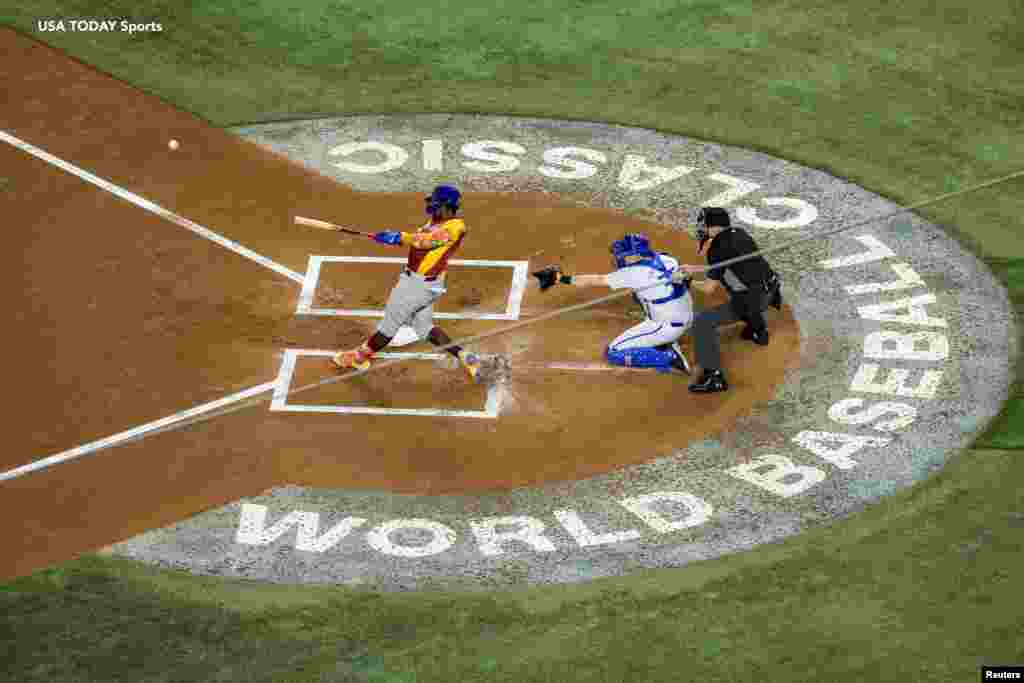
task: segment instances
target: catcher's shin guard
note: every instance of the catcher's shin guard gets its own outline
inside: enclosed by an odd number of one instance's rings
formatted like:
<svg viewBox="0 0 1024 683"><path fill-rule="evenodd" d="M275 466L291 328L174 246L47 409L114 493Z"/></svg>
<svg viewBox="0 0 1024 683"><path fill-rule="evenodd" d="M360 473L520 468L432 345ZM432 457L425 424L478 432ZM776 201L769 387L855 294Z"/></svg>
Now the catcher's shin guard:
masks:
<svg viewBox="0 0 1024 683"><path fill-rule="evenodd" d="M618 350L608 347L606 351L606 358L610 364L620 366L642 368L653 368L667 373L673 367L674 355L671 351L652 347L633 348Z"/></svg>

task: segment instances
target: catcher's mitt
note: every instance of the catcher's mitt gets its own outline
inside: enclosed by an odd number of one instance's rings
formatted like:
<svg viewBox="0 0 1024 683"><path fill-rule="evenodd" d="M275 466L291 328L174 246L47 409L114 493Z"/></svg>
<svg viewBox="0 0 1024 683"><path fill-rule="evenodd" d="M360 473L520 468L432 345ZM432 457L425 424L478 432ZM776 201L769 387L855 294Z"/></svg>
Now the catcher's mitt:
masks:
<svg viewBox="0 0 1024 683"><path fill-rule="evenodd" d="M548 266L540 270L534 272L530 274L538 280L539 287L542 292L553 286L559 282L561 271L558 266Z"/></svg>

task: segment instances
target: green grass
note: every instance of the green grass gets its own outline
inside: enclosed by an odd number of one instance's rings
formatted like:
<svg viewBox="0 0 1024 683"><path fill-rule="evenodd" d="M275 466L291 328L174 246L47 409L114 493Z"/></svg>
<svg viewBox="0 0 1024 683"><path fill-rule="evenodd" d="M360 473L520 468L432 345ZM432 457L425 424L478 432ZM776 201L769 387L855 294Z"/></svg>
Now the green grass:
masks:
<svg viewBox="0 0 1024 683"><path fill-rule="evenodd" d="M488 112L623 123L758 149L842 176L904 204L1024 168L1024 6L1017 0L879 2L646 0L634 3L573 0L528 0L506 5L499 17L488 3L428 0L412 3L359 0L204 1L38 0L0 9L0 21L32 33L35 18L55 16L121 16L163 22L164 33L146 36L38 34L63 49L218 125L321 114L437 111ZM107 558L89 557L0 587L0 679L21 680L529 681L726 680L976 680L980 663L1024 663L1018 567L1024 544L1024 459L1018 450L976 450L963 453L937 475L847 521L779 544L674 571L643 572L615 580L487 595L419 594L381 595L339 588L299 588L195 578ZM1024 313L1024 180L931 206L923 213L987 259ZM1019 371L1013 401L977 445L984 449L1024 448L1024 375Z"/></svg>
<svg viewBox="0 0 1024 683"><path fill-rule="evenodd" d="M976 442L977 447L993 448L1024 449L1024 365L1018 359L1017 370L1017 378L1011 389L1011 398L1005 405L1002 412L989 428L987 433ZM1017 312L1019 349L1024 351L1024 259L989 259L988 263L994 272L1007 286L1013 305Z"/></svg>

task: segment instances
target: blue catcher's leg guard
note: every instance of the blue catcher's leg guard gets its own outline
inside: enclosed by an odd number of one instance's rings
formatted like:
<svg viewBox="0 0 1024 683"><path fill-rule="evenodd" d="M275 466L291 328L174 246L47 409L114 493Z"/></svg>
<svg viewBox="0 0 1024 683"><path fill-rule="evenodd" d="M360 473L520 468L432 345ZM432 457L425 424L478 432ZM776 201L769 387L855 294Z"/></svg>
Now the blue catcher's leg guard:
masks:
<svg viewBox="0 0 1024 683"><path fill-rule="evenodd" d="M632 348L619 350L608 347L606 351L606 358L610 364L621 366L643 368L653 368L663 372L671 372L672 368L673 354L669 351L651 347Z"/></svg>

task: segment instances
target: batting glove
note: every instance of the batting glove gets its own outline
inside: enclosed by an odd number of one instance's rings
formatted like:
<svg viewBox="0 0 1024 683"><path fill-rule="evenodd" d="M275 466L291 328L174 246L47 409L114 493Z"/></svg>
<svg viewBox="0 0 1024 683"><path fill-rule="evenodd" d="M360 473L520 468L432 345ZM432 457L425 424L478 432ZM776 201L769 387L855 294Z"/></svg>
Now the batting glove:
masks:
<svg viewBox="0 0 1024 683"><path fill-rule="evenodd" d="M383 231L372 234L373 240L381 244L394 245L401 245L401 233L397 231Z"/></svg>

